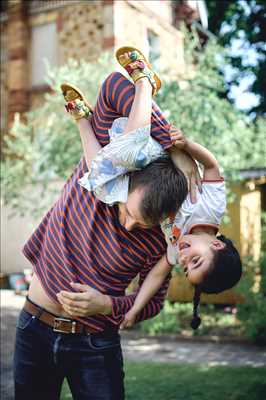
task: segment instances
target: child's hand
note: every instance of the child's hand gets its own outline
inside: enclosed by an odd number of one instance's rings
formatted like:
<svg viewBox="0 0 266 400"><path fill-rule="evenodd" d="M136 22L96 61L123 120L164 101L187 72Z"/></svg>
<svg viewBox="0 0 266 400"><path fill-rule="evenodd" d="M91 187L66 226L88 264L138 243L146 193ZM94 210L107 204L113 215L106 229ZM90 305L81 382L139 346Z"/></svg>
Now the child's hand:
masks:
<svg viewBox="0 0 266 400"><path fill-rule="evenodd" d="M179 149L183 149L186 147L187 141L183 133L180 129L175 128L170 131L170 136L174 146Z"/></svg>
<svg viewBox="0 0 266 400"><path fill-rule="evenodd" d="M201 178L198 167L195 161L186 151L178 149L174 146L170 148L170 155L172 160L176 167L180 168L183 172L187 178L190 195L191 201L192 203L196 203L197 199L197 187L201 193Z"/></svg>
<svg viewBox="0 0 266 400"><path fill-rule="evenodd" d="M132 308L131 310L127 312L125 316L123 321L120 326L120 329L123 329L131 327L135 324L136 316L137 318L137 314Z"/></svg>

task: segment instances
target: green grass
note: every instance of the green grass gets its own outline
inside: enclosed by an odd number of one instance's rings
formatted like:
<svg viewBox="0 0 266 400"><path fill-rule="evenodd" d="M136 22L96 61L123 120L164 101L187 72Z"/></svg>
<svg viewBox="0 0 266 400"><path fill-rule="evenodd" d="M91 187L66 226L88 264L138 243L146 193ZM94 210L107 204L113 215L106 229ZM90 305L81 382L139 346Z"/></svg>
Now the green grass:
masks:
<svg viewBox="0 0 266 400"><path fill-rule="evenodd" d="M266 368L238 367L210 367L206 365L183 365L167 364L145 363L126 363L125 367L126 381L125 379L126 393L126 400L264 400L266 392ZM68 400L72 398L68 390L67 385L65 385L62 392L61 400Z"/></svg>

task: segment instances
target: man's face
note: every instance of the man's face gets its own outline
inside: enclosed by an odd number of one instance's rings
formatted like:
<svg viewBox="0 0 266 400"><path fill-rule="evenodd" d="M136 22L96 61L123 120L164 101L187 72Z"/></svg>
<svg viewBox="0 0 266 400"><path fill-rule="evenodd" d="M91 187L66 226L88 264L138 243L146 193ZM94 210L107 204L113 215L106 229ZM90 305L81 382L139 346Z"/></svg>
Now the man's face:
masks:
<svg viewBox="0 0 266 400"><path fill-rule="evenodd" d="M145 221L140 212L141 208L141 203L143 199L144 192L145 188L138 188L128 194L128 198L126 203L119 203L119 222L126 230L131 231L135 228L149 229L153 226L147 221Z"/></svg>
<svg viewBox="0 0 266 400"><path fill-rule="evenodd" d="M212 263L214 255L214 251L218 251L225 247L224 243L219 240L214 236L206 233L202 233L198 234L190 234L182 236L178 243L179 251L179 263L183 268L186 276L189 281L194 285L202 283L206 276L210 272L210 268L212 268Z"/></svg>

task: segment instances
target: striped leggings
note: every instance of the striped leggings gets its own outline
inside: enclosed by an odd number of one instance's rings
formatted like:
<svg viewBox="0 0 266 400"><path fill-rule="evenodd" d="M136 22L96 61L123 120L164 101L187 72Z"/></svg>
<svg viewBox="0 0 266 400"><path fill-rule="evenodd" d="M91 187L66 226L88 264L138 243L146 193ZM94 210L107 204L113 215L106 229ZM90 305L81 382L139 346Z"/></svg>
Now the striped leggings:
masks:
<svg viewBox="0 0 266 400"><path fill-rule="evenodd" d="M134 97L135 89L134 85L119 72L115 72L110 74L103 83L100 90L92 119L92 125L97 138L104 147L109 141L108 129L110 129L113 122L116 118L129 115ZM166 120L157 104L153 101L151 120L151 135L166 149L172 145L169 134L170 126L169 122Z"/></svg>

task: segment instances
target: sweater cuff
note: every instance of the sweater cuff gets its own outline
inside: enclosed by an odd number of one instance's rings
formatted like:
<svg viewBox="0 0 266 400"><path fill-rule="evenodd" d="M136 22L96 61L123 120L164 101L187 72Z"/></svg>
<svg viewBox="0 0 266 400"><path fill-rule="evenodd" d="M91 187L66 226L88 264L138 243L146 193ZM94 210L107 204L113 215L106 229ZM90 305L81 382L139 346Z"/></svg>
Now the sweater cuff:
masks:
<svg viewBox="0 0 266 400"><path fill-rule="evenodd" d="M132 306L134 302L134 298L129 298L133 296L117 296L119 297L114 296L110 296L112 303L112 316L119 324L124 318L124 316L127 312Z"/></svg>

